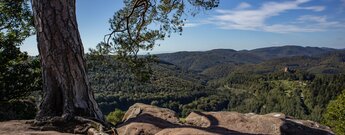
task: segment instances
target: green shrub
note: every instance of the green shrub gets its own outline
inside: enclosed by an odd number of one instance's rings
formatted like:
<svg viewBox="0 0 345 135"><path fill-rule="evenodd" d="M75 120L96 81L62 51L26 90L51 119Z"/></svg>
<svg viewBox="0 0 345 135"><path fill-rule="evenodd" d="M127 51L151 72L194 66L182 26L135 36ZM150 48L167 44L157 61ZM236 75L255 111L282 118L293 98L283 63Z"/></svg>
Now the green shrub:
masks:
<svg viewBox="0 0 345 135"><path fill-rule="evenodd" d="M345 89L341 95L340 95L334 100L329 103L326 111L324 115L324 123L332 128L334 132L338 135L345 135Z"/></svg>
<svg viewBox="0 0 345 135"><path fill-rule="evenodd" d="M106 120L109 122L110 122L115 125L120 122L122 122L122 119L125 113L125 112L119 109L115 109L115 111L111 112L106 116Z"/></svg>
<svg viewBox="0 0 345 135"><path fill-rule="evenodd" d="M30 2L27 0L1 0L0 3L0 102L9 101L13 99L19 99L24 98L32 93L30 92L41 90L42 85L39 60L36 58L29 57L27 53L20 51L20 46L26 38L34 34L34 30L33 23L32 14L30 6Z"/></svg>
<svg viewBox="0 0 345 135"><path fill-rule="evenodd" d="M182 123L186 123L186 121L187 123L186 118L179 118L179 121Z"/></svg>
<svg viewBox="0 0 345 135"><path fill-rule="evenodd" d="M12 120L17 119L15 120L22 119L34 119L37 111L36 105L34 101L29 99L25 99L27 100L18 100L4 101L0 101L0 121Z"/></svg>

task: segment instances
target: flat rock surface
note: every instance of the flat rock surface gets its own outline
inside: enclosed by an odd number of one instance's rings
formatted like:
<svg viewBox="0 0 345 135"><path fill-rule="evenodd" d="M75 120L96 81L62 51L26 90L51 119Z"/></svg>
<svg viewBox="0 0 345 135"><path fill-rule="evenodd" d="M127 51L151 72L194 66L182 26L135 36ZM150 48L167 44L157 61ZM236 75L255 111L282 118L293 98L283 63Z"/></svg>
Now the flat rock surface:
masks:
<svg viewBox="0 0 345 135"><path fill-rule="evenodd" d="M272 113L264 115L255 114L251 113L244 114L235 112L193 112L188 115L186 119L186 123L194 126L206 128L223 128L227 129L231 131L236 131L240 133L255 134L285 135L331 135L333 134L329 127L323 126L316 122L311 121L307 120L301 120L295 119L291 117L288 117L281 113Z"/></svg>
<svg viewBox="0 0 345 135"><path fill-rule="evenodd" d="M299 120L285 115L281 113L273 113L262 115L251 113L246 114L234 112L193 112L189 114L184 123L180 122L175 112L166 108L161 108L154 106L137 103L131 107L126 113L122 123L117 129L121 135L195 135L268 135L332 135L334 134L329 127L323 126L316 122L305 120Z"/></svg>

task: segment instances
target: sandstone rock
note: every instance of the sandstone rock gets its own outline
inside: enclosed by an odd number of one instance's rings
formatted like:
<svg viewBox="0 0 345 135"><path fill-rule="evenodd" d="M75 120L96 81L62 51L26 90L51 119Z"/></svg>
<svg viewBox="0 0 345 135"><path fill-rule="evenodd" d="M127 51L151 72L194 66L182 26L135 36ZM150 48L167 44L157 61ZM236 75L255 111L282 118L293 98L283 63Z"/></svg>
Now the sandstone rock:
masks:
<svg viewBox="0 0 345 135"><path fill-rule="evenodd" d="M143 104L141 103L136 103L128 109L128 110L125 114L123 118L123 120L124 122L132 118L134 118L140 115L146 114L151 115L154 117L156 117L169 122L177 124L179 121L175 112L169 109L165 108L160 108L155 106Z"/></svg>
<svg viewBox="0 0 345 135"><path fill-rule="evenodd" d="M153 135L167 127L165 127L161 125L152 124L148 123L132 122L118 128L117 131L120 135Z"/></svg>
<svg viewBox="0 0 345 135"><path fill-rule="evenodd" d="M154 106L138 103L137 103L132 106L129 109L125 114L123 120L124 123L120 124L118 129L117 130L119 134L124 135L129 135L150 134L155 134L162 130L162 129L167 128L177 127L179 124L179 120L177 117L175 112L171 110L165 108L161 108Z"/></svg>
<svg viewBox="0 0 345 135"><path fill-rule="evenodd" d="M124 117L124 123L120 124L117 130L119 134L124 135L177 135L255 135L262 134L279 135L333 135L332 131L327 127L321 125L315 122L306 120L298 120L281 113L272 113L264 115L259 115L252 113L245 114L234 112L192 112L186 119L186 124L181 124L176 116L175 112L168 109L138 103L132 106L126 113Z"/></svg>
<svg viewBox="0 0 345 135"><path fill-rule="evenodd" d="M192 126L185 125L181 126L173 128L168 128L164 129L156 134L154 135L252 135L254 134L243 133L226 129L227 128L217 127L207 127L207 128ZM257 135L256 133L255 135Z"/></svg>
<svg viewBox="0 0 345 135"><path fill-rule="evenodd" d="M220 127L225 128L231 131L236 131L241 133L256 134L272 134L276 135L287 134L299 134L322 135L333 134L330 129L315 122L302 120L298 120L288 117L283 114L279 113L273 113L264 115L250 114L243 114L235 112L192 112L186 119L187 123L192 125L201 127L208 128Z"/></svg>
<svg viewBox="0 0 345 135"><path fill-rule="evenodd" d="M171 128L165 129L161 131L154 135L222 135L227 133L215 133L209 132L205 130L194 128L187 128L181 127L183 128Z"/></svg>
<svg viewBox="0 0 345 135"><path fill-rule="evenodd" d="M12 120L10 121L4 121L0 122L0 135L74 135L72 134L67 133L63 133L56 131L38 131L30 129L31 125L27 123L30 121L26 120Z"/></svg>

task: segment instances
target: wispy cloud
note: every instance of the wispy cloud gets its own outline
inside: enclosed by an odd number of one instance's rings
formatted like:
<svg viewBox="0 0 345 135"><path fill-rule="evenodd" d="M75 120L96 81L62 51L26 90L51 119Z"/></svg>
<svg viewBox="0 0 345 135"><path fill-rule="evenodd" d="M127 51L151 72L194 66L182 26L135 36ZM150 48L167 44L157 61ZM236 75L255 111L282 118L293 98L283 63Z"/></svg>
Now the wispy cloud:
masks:
<svg viewBox="0 0 345 135"><path fill-rule="evenodd" d="M273 25L265 26L261 29L268 32L280 33L284 33L299 32L316 32L323 31L323 29L315 27L301 27L296 25L282 24L275 24Z"/></svg>
<svg viewBox="0 0 345 135"><path fill-rule="evenodd" d="M240 10L249 8L252 6L250 4L245 2L241 2L235 9Z"/></svg>
<svg viewBox="0 0 345 135"><path fill-rule="evenodd" d="M306 15L302 15L304 16L300 16L297 20L301 22L300 23L305 25L312 24L311 26L314 27L325 30L325 29L334 28L345 28L345 25L342 23L338 21L329 21L327 17L326 16L322 16Z"/></svg>
<svg viewBox="0 0 345 135"><path fill-rule="evenodd" d="M306 15L302 15L304 16L300 16L297 20L303 22L316 22L323 23L327 22L326 16L320 16Z"/></svg>
<svg viewBox="0 0 345 135"><path fill-rule="evenodd" d="M202 25L202 23L192 23L189 22L185 23L184 27L188 27L186 28L191 27L196 27Z"/></svg>
<svg viewBox="0 0 345 135"><path fill-rule="evenodd" d="M289 22L280 23L272 24L268 24L268 19L279 16L283 13L288 12L292 10L304 10L316 12L320 12L325 10L325 6L303 6L301 5L312 1L310 0L294 0L296 1L276 2L266 2L256 9L253 9L251 5L247 3L240 3L235 9L229 10L224 10L220 9L216 10L216 15L211 18L209 18L208 22L217 26L222 29L252 30L257 31L263 31L279 33L300 32L314 32L328 30L326 29L337 27L341 27L340 22L332 21L328 21L327 16L320 16L302 15L296 20ZM295 22L298 21L298 24Z"/></svg>

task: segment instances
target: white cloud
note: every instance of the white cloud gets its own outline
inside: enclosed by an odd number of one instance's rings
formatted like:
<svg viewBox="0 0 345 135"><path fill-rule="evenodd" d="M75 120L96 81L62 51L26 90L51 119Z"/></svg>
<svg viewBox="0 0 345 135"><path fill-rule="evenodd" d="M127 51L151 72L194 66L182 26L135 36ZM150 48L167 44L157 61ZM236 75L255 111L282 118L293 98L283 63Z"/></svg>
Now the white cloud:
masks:
<svg viewBox="0 0 345 135"><path fill-rule="evenodd" d="M295 10L305 8L312 8L310 9L304 9L307 10L315 10L314 8L308 7L299 7L299 5L307 2L310 0L298 0L294 1L291 1L279 3L275 2L268 2L263 4L259 9L253 10L239 10L241 11L233 10L217 10L218 14L220 15L216 15L213 19L215 20L222 21L220 25L221 28L234 29L239 29L243 30L250 29L260 29L266 26L265 21L269 18L274 17L272 16L277 16L281 13L290 10Z"/></svg>
<svg viewBox="0 0 345 135"><path fill-rule="evenodd" d="M314 27L323 28L323 29L332 28L344 28L345 25L337 21L329 21L326 16L322 16L306 15L302 15L304 16L300 16L297 20L301 22L298 22L306 25L311 24L313 24Z"/></svg>
<svg viewBox="0 0 345 135"><path fill-rule="evenodd" d="M305 15L304 15L302 16L301 16L296 20L299 21L294 23L288 24L279 24L267 25L263 27L263 30L269 32L282 33L301 32L317 32L324 31L331 28L345 28L345 25L341 24L340 22L334 21L329 21L326 16Z"/></svg>
<svg viewBox="0 0 345 135"><path fill-rule="evenodd" d="M320 16L306 15L302 15L304 16L300 16L297 20L303 22L321 22L319 23L326 22L327 21L326 16Z"/></svg>
<svg viewBox="0 0 345 135"><path fill-rule="evenodd" d="M322 31L324 30L319 28L313 27L301 27L294 25L287 25L277 24L273 24L275 25L265 26L264 25L263 30L269 32L279 33L283 33L300 32L317 32Z"/></svg>
<svg viewBox="0 0 345 135"><path fill-rule="evenodd" d="M209 19L209 23L216 25L222 29L227 29L250 30L262 31L283 33L294 32L311 32L322 31L328 28L332 27L336 27L340 26L338 22L329 22L325 16L311 16L303 15L296 20L299 21L299 24L294 24L291 22L286 22L283 24L267 24L267 20L273 17L275 17L292 10L307 10L315 12L320 12L325 10L325 6L303 6L301 5L312 1L310 0L294 0L296 1L276 2L266 2L262 4L259 8L255 9L247 9L252 6L247 3L240 3L235 9L231 10L216 10L217 15Z"/></svg>
<svg viewBox="0 0 345 135"><path fill-rule="evenodd" d="M301 7L300 9L312 10L318 12L324 11L325 9L325 7L323 6L312 6L310 7Z"/></svg>

